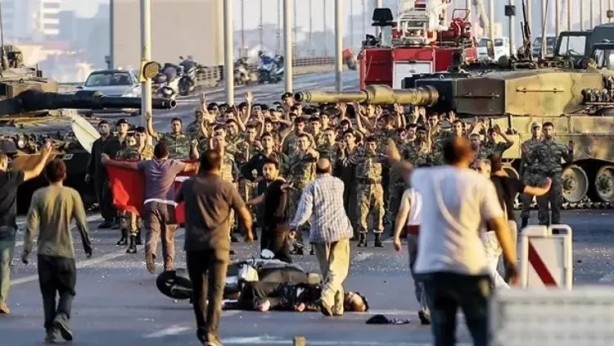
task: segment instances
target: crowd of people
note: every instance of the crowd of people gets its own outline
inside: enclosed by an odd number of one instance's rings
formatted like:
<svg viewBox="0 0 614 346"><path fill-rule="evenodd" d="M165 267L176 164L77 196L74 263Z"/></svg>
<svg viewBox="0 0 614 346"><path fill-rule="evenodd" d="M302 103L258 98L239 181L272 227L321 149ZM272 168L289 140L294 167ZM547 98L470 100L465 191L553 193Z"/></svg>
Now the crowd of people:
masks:
<svg viewBox="0 0 614 346"><path fill-rule="evenodd" d="M174 234L178 224L177 204L185 203L185 245L199 340L210 345L221 344L217 334L226 269L232 242L237 240L230 229L245 230L245 241L257 239L251 223L255 216L262 249L270 249L279 260L292 262L292 254L303 254L302 231L308 228L311 251L316 256L324 279L318 291L317 308L328 316L340 316L351 299L344 291L343 283L349 271L352 240L359 247L369 247L368 232L374 232L372 246L381 247L385 225L389 225L395 249L400 251L405 234L417 298L421 304L420 321L432 325L438 346L453 344L456 309L462 307L474 340L486 340L485 307L492 279L502 285L514 281L516 226L512 208L517 193L538 196L539 223L559 222L561 161L573 159L573 142L566 146L555 141L552 123L533 124L533 138L522 143L521 180L505 177L500 157L514 143L499 126L488 127L484 121L463 122L450 113L429 113L423 108L413 108L409 113L400 105L385 107L358 104L310 105L295 104L290 92L273 105L257 104L249 92L244 102L236 106L208 102L203 95L190 125L177 118L171 120L168 134L155 131L151 114L146 114L146 126L130 130L127 121L119 119L112 134L112 124L103 119L98 125L101 137L93 145L87 180L94 182L104 223L98 227L121 229L120 245L128 245L127 252L134 254L141 243L140 229L146 230L145 255L148 272L155 273L157 245L161 238L164 271L175 270ZM74 248L58 245L67 240L68 228L39 215L64 209L78 221L86 254L92 254L86 225L82 225L82 202L61 184L66 171L57 160L47 165L46 175L51 185L65 190L59 192L51 188L37 194L28 215L28 242L22 258L26 263L34 234L49 240L51 253L41 252L39 239L39 262L48 260L48 267L65 266L74 272ZM11 258L15 232L14 189L25 180L41 173L46 157L33 172L19 173L9 172L0 155L0 212L7 211L0 224L0 249L2 253L2 285L0 311L9 313L6 301L10 279L6 258ZM68 324L75 280L64 272L50 271L48 275L60 277L42 296L54 298L45 299L45 328L49 340L72 338ZM118 210L113 204L113 185L109 166L139 172L144 176L143 201L136 209ZM253 308L264 312L271 307L271 299L255 298ZM496 264L502 254L506 265L505 278L497 278ZM183 174L193 175L175 192L176 177ZM355 298L352 308L364 312L367 301ZM523 209L522 224L527 224L528 210ZM55 308L55 291L60 293L60 305ZM548 201L552 209L552 218L548 214Z"/></svg>

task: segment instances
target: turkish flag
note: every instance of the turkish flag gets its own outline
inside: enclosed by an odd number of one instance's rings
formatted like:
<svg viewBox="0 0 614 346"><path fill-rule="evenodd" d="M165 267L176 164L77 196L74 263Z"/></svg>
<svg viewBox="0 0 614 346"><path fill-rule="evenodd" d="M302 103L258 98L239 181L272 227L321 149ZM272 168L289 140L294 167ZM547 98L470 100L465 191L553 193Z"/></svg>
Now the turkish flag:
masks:
<svg viewBox="0 0 614 346"><path fill-rule="evenodd" d="M113 205L120 211L131 212L139 215L143 214L145 190L145 178L142 172L115 166L106 165L113 199ZM178 224L183 224L185 221L185 210L184 203L180 203L176 208L176 219ZM176 192L184 180L197 173L193 171L186 173L182 173L175 178L175 186ZM131 160L123 160L126 162L139 162ZM183 161L187 163L191 163L196 161Z"/></svg>

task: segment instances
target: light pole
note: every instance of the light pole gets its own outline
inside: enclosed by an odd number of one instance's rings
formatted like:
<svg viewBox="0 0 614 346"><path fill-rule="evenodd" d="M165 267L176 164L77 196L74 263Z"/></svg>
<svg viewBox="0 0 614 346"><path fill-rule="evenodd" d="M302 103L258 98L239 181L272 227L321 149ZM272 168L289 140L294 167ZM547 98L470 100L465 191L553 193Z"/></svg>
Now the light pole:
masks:
<svg viewBox="0 0 614 346"><path fill-rule="evenodd" d="M284 0L283 3L284 40L284 58L285 90L287 92L293 92L293 78L292 63L293 59L292 32L292 23L293 19L291 15L292 12L293 0Z"/></svg>
<svg viewBox="0 0 614 346"><path fill-rule="evenodd" d="M245 16L244 12L245 8L245 0L241 0L241 39L240 56L244 58L245 52Z"/></svg>
<svg viewBox="0 0 614 346"><path fill-rule="evenodd" d="M343 0L335 0L335 69L336 91L342 91L343 87L342 82L343 62L342 57L343 41L342 11Z"/></svg>
<svg viewBox="0 0 614 346"><path fill-rule="evenodd" d="M151 46L151 0L140 0L141 20L141 43L142 45L141 58L143 62L151 61L152 57ZM151 79L147 78L141 84L141 112L142 116L141 121L144 122L144 118L147 113L152 114L152 84Z"/></svg>
<svg viewBox="0 0 614 346"><path fill-rule="evenodd" d="M233 64L234 56L233 51L234 37L232 5L233 1L223 1L224 31L224 71L225 89L226 103L230 105L234 105L234 85L233 70L234 62Z"/></svg>

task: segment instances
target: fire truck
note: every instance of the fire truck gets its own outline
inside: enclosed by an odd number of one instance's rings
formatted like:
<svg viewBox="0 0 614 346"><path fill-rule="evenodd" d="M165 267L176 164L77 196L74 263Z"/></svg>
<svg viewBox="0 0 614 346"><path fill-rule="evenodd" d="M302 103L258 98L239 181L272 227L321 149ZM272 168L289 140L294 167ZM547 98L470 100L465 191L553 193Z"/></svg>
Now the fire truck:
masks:
<svg viewBox="0 0 614 346"><path fill-rule="evenodd" d="M373 26L381 28L379 36L367 35L358 58L360 62L360 88L373 84L384 84L396 89L402 88L402 80L414 74L428 73L444 71L456 63L477 61L477 54L476 43L471 30L471 24L468 20L470 11L466 9L453 9L452 14L452 19L448 26L444 25L446 16L446 9L450 6L451 0L406 0L400 2L399 13L395 21L390 8L375 8L373 15Z"/></svg>

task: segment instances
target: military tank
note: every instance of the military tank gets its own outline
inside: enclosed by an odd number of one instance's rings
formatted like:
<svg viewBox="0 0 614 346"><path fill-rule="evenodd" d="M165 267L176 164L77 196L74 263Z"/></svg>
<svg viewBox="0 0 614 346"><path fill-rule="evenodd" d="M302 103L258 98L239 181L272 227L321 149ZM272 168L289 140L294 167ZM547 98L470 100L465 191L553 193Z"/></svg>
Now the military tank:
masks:
<svg viewBox="0 0 614 346"><path fill-rule="evenodd" d="M562 178L564 208L614 207L614 74L608 70L586 69L538 68L519 70L488 72L477 75L468 73L458 73L453 76L442 74L435 78L410 78L404 85L408 89L394 90L386 86L372 85L360 91L338 92L312 91L301 91L294 94L298 102L315 103L356 102L375 104L388 104L397 103L425 107L435 112L453 111L460 118L488 118L492 125L498 124L514 142L514 146L503 153L508 173L518 176L520 161L520 144L531 137L530 128L533 122L543 123L548 121L554 124L557 140L563 143L574 142L574 162L565 166Z"/></svg>
<svg viewBox="0 0 614 346"><path fill-rule="evenodd" d="M3 45L0 52L1 63L0 80L0 150L8 155L13 169L25 170L33 168L38 160L37 149L46 141L52 141L54 150L54 157L59 157L66 161L68 172L67 185L79 190L86 205L91 205L95 200L92 187L84 182L85 172L90 155L82 146L71 131L71 124L76 117L80 117L77 110L110 110L141 109L141 97L107 97L98 92L81 90L74 93L60 93L59 84L54 80L43 77L42 71L36 68L31 68L23 66L23 56L17 48ZM21 185L18 194L26 198L18 198L18 214L26 211L30 202L30 197L36 189L46 184L44 179L38 178ZM175 100L159 99L152 99L153 109L173 109L176 105ZM89 122L98 122L93 119Z"/></svg>

